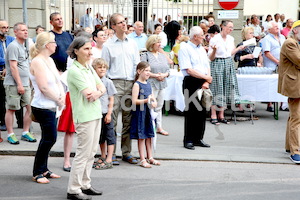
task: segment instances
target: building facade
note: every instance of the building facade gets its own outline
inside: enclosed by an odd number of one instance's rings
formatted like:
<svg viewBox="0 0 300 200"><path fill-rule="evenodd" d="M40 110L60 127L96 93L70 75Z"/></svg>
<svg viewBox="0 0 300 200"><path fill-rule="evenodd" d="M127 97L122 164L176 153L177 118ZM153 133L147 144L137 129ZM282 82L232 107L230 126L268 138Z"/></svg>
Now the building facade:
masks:
<svg viewBox="0 0 300 200"><path fill-rule="evenodd" d="M64 20L64 30L70 31L73 30L80 17L85 14L86 8L92 8L92 16L95 17L96 13L100 13L106 21L110 14L117 12L121 13L127 18L130 24L137 20L143 21L145 24L150 18L151 14L155 13L158 18L163 18L167 15L171 15L171 18L177 20L183 20L187 29L196 24L206 15L211 11L215 15L217 24L222 20L218 18L218 11L222 10L219 5L217 0L22 0L0 0L0 18L7 19L11 28L16 22L23 21L23 7L22 2L26 2L28 24L30 37L35 36L35 26L40 25L46 27L46 30L50 30L49 15L53 12L60 12ZM274 15L276 13L285 14L286 19L291 18L295 20L299 19L299 0L293 0L284 1L280 0L240 0L238 6L234 10L239 10L238 19L234 19L236 29L240 30L244 23L245 19L253 14L259 15L263 22L268 14Z"/></svg>

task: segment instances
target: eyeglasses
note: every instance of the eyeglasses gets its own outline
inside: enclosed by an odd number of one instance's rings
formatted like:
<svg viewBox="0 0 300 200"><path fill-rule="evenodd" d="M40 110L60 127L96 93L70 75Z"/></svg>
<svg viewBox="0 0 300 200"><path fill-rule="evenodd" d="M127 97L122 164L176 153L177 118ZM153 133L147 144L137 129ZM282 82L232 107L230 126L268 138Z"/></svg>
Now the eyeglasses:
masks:
<svg viewBox="0 0 300 200"><path fill-rule="evenodd" d="M6 26L8 27L4 26L0 28L3 29L9 29L11 27Z"/></svg>
<svg viewBox="0 0 300 200"><path fill-rule="evenodd" d="M50 43L56 43L56 41L52 41L54 42L47 42Z"/></svg>
<svg viewBox="0 0 300 200"><path fill-rule="evenodd" d="M126 24L126 20L122 20L124 21L121 21L115 24L118 25L124 23Z"/></svg>

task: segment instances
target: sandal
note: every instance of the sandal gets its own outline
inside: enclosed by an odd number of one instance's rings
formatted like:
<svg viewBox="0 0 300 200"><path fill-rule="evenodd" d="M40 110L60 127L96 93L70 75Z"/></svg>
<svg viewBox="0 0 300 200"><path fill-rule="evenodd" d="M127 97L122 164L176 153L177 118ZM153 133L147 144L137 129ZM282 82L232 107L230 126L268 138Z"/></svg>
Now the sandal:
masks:
<svg viewBox="0 0 300 200"><path fill-rule="evenodd" d="M120 163L114 155L112 158L112 164L115 165L120 165Z"/></svg>
<svg viewBox="0 0 300 200"><path fill-rule="evenodd" d="M148 159L148 162L153 165L156 165L160 166L160 162L156 160L152 157Z"/></svg>
<svg viewBox="0 0 300 200"><path fill-rule="evenodd" d="M225 124L230 124L230 122L224 118L223 118L218 121Z"/></svg>
<svg viewBox="0 0 300 200"><path fill-rule="evenodd" d="M140 161L139 165L142 167L147 168L151 168L152 166L145 160L147 159L144 159Z"/></svg>
<svg viewBox="0 0 300 200"><path fill-rule="evenodd" d="M57 179L55 178L60 178L62 177L58 175L53 173L54 172L48 171L44 173L43 172L43 176L46 178L50 178Z"/></svg>
<svg viewBox="0 0 300 200"><path fill-rule="evenodd" d="M214 125L220 125L219 121L217 119L213 119L213 117L210 122Z"/></svg>
<svg viewBox="0 0 300 200"><path fill-rule="evenodd" d="M163 130L155 132L158 134L160 134L166 136L170 135L169 134L167 131Z"/></svg>
<svg viewBox="0 0 300 200"><path fill-rule="evenodd" d="M137 159L130 155L131 156L123 157L122 160L127 162L131 164L137 164L138 163Z"/></svg>
<svg viewBox="0 0 300 200"><path fill-rule="evenodd" d="M40 174L32 178L33 181L41 184L48 184L50 182L47 178L42 175L44 174Z"/></svg>
<svg viewBox="0 0 300 200"><path fill-rule="evenodd" d="M109 163L105 161L101 162L103 163L98 163L95 167L96 170L110 169L114 167L112 166L113 164L111 163L113 162Z"/></svg>
<svg viewBox="0 0 300 200"><path fill-rule="evenodd" d="M98 165L104 163L102 162L106 160L107 159L100 157L97 162L96 160L93 164L93 168L94 168Z"/></svg>

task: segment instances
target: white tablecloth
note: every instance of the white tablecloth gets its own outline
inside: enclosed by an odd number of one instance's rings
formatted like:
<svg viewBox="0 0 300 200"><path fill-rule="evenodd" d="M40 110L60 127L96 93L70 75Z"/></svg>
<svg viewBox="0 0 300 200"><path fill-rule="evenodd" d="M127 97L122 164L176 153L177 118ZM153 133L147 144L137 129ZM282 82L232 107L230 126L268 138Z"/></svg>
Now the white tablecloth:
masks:
<svg viewBox="0 0 300 200"><path fill-rule="evenodd" d="M278 80L278 76L277 74L267 75L245 75L237 74L237 77L239 89L241 97L242 100L246 100L262 102L287 102L287 97L284 96L278 93L277 94Z"/></svg>
<svg viewBox="0 0 300 200"><path fill-rule="evenodd" d="M237 74L238 85L241 96L241 100L245 100L263 102L287 102L287 97L284 96L278 93L277 92L278 78L278 74L266 75L243 75ZM168 86L165 90L164 100L168 101L173 99L175 102L175 106L179 111L184 111L185 105L182 89L183 76L182 73L176 70L172 69L170 71L170 75L167 79Z"/></svg>
<svg viewBox="0 0 300 200"><path fill-rule="evenodd" d="M170 69L170 76L166 79L167 81L167 87L165 90L164 99L165 101L174 100L175 102L175 106L178 110L183 111L184 111L185 105L184 98L182 90L183 74L174 69Z"/></svg>

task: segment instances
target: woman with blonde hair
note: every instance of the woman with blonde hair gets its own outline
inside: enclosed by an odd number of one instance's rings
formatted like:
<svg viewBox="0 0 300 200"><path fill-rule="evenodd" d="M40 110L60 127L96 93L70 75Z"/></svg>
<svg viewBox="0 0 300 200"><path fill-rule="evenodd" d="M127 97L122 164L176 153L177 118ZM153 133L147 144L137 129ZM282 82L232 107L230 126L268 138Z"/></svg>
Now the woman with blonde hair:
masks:
<svg viewBox="0 0 300 200"><path fill-rule="evenodd" d="M256 46L254 45L250 46L248 46L241 50L236 53L234 57L235 62L238 62L238 67L255 66L261 67L262 65L262 55L260 54L258 58L254 58L254 57L253 53ZM252 27L244 27L242 30L242 37L243 41L237 45L237 47L242 46L244 41L254 38L254 28Z"/></svg>
<svg viewBox="0 0 300 200"><path fill-rule="evenodd" d="M149 80L147 81L151 84L154 96L155 99L156 97L157 102L157 106L154 111L158 113L158 115L156 119L156 128L157 133L158 133L166 136L170 134L162 128L162 109L164 101L164 92L167 85L166 79L169 75L169 68L168 61L165 55L164 54L159 52L161 43L161 37L157 35L151 35L148 39L146 43L146 46L147 52L141 56L141 61L145 61L148 62L151 67L151 71Z"/></svg>
<svg viewBox="0 0 300 200"><path fill-rule="evenodd" d="M47 178L60 178L60 176L53 173L48 169L48 155L53 145L55 144L57 136L57 126L56 111L61 110L64 105L65 99L65 95L64 90L59 78L59 73L53 60L50 55L54 53L57 45L56 45L54 33L44 32L37 35L36 44L31 47L30 54L32 60L30 68L30 78L35 92L31 104L33 114L40 124L42 135L35 157L33 172L33 181L44 184L50 182Z"/></svg>

